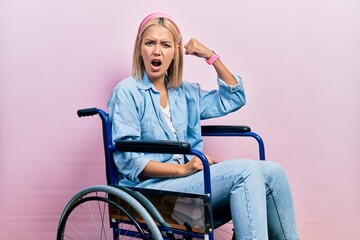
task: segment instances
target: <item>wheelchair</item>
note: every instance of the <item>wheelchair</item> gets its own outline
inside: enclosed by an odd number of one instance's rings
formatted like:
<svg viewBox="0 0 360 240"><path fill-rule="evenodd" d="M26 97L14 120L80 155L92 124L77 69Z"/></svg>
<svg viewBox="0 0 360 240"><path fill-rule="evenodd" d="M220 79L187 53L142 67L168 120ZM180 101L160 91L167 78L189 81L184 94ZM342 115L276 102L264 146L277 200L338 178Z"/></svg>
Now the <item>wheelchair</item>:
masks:
<svg viewBox="0 0 360 240"><path fill-rule="evenodd" d="M111 123L106 112L97 108L77 110L78 117L82 117L98 115L102 121L102 125L107 185L97 185L88 187L78 192L67 204L60 218L57 231L57 240L70 239L165 239L173 240L178 239L190 240L195 239L214 239L214 231L231 220L231 215L229 206L213 211L211 201L210 167L205 155L199 151L192 149L189 143L185 142L154 140L156 141L130 141L124 140L113 143L111 135ZM123 186L118 186L119 174L113 158L114 151L143 152L173 154L186 154L198 156L203 164L204 194L183 193ZM260 160L265 160L265 152L263 140L247 126L227 126L205 125L202 129L202 136L251 137L258 142ZM219 232L220 239L229 239L224 237L225 233ZM236 239L231 231L230 239Z"/></svg>

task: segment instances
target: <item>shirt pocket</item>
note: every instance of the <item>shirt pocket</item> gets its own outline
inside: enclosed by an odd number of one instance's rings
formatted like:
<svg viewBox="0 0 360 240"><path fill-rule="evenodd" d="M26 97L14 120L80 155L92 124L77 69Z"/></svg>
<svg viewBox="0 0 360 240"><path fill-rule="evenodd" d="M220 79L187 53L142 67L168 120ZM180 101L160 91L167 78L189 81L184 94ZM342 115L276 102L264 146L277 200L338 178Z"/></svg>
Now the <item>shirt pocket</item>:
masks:
<svg viewBox="0 0 360 240"><path fill-rule="evenodd" d="M141 140L152 140L156 139L156 132L155 125L150 123L146 123L141 125Z"/></svg>
<svg viewBox="0 0 360 240"><path fill-rule="evenodd" d="M193 124L191 124L189 123L187 127L187 137L190 144L194 144L197 140L201 138L201 128L200 121L195 121L197 122L193 122Z"/></svg>

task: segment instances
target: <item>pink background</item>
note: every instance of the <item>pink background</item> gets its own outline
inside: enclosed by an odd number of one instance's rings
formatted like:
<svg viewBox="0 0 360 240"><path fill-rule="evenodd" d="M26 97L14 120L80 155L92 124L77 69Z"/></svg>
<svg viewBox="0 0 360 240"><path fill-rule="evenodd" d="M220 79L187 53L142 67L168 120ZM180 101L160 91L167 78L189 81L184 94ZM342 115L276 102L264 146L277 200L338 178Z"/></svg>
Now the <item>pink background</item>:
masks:
<svg viewBox="0 0 360 240"><path fill-rule="evenodd" d="M220 53L223 60L232 71L241 74L244 79L249 102L242 110L224 118L211 121L207 123L247 124L264 137L267 149L267 158L281 163L287 170L293 191L299 229L302 239L360 239L360 154L359 150L360 136L360 2L356 0L281 1L213 1L121 1L67 0L57 1L34 0L30 1L0 1L0 8L0 179L0 239L54 239L58 220L67 201L83 187L105 183L100 122L98 118L77 119L76 109L93 106L105 108L110 92L117 82L130 74L132 50L138 24L146 14L156 11L166 12L175 17L181 27L185 41L195 37ZM220 160L233 157L256 157L254 141L228 140L215 141L211 138L205 150ZM198 58L185 57L185 79L198 82L206 89L216 87L214 70Z"/></svg>

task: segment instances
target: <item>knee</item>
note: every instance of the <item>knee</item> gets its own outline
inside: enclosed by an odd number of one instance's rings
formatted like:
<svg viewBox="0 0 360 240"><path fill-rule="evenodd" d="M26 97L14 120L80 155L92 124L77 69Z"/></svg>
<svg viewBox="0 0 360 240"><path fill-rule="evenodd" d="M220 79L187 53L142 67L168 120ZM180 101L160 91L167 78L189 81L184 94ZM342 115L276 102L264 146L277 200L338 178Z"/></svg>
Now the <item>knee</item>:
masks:
<svg viewBox="0 0 360 240"><path fill-rule="evenodd" d="M280 173L284 173L285 171L282 165L276 162L267 161L266 163L270 166L272 171L276 173L276 172Z"/></svg>
<svg viewBox="0 0 360 240"><path fill-rule="evenodd" d="M287 181L287 177L285 169L279 163L267 161L268 162L263 162L265 163L263 167L264 171L265 179L271 179L273 182L274 180L281 181Z"/></svg>
<svg viewBox="0 0 360 240"><path fill-rule="evenodd" d="M250 176L257 178L262 178L263 176L263 171L258 161L254 160L240 159L242 160L238 160L230 161L232 172L233 170L234 174L239 176L242 178L246 178Z"/></svg>

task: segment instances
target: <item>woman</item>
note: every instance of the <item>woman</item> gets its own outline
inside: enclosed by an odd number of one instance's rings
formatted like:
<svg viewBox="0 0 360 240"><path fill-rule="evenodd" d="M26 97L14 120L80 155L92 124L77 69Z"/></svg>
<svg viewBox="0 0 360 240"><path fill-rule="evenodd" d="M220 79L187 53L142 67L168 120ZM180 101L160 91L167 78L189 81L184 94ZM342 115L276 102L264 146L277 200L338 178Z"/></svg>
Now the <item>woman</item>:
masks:
<svg viewBox="0 0 360 240"><path fill-rule="evenodd" d="M182 81L183 55L182 37L178 26L174 20L166 14L155 13L146 17L141 23L139 27L134 50L132 76L120 82L114 90L108 104L109 114L112 124L113 140L175 140L189 142L194 149L202 150L203 142L201 136L200 120L223 116L239 109L246 103L241 77L231 74L217 54L193 38L184 45L185 54L205 59L208 64L213 66L217 74L218 90L203 91L198 84ZM238 160L226 161L215 164L212 156L207 156L211 171L213 209L216 209L230 204L234 227L238 239L298 239L291 194L284 170L277 164L270 162L247 160ZM148 188L195 193L203 193L202 163L197 157L165 154L137 153L115 153L114 158L122 178L118 184Z"/></svg>

